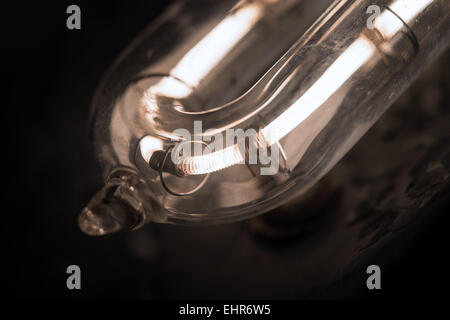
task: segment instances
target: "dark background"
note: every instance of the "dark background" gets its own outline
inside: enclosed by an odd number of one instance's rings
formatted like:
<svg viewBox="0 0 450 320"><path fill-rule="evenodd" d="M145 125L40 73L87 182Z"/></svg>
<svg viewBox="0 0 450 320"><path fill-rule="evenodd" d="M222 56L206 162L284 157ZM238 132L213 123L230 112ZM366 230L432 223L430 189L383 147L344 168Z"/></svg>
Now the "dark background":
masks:
<svg viewBox="0 0 450 320"><path fill-rule="evenodd" d="M317 284L300 274L289 260L294 253L305 249L296 241L274 244L252 231L252 221L225 226L202 228L188 228L173 226L149 226L135 233L121 233L101 238L92 238L82 234L77 227L77 214L103 183L89 143L87 122L91 98L104 72L124 47L168 5L169 1L60 1L42 3L29 1L17 3L2 10L2 67L5 83L6 102L3 108L4 150L2 154L4 175L2 233L8 254L2 260L9 297L24 298L270 298L278 299L307 298L440 298L440 289L449 287L448 237L449 181L440 182L439 189L420 211L422 216L431 217L420 221L414 230L414 239L410 239L411 232L401 233L363 259L353 258L354 266L343 268L343 273L327 284ZM447 52L420 83L435 84L440 98L436 101L442 108L424 118L415 113L416 104L403 109L394 105L399 111L392 117L403 123L407 123L418 132L424 128L422 120L431 126L449 106L449 75L449 56ZM382 291L370 293L365 287L366 276L363 271L366 261L382 265ZM66 267L72 264L80 265L82 272L82 291L66 290ZM66 29L66 8L71 4L80 5L82 14L82 30L73 31ZM424 88L416 84L406 95L407 103L428 103L416 98ZM435 134L442 142L433 143L433 148L448 148L448 128ZM443 158L443 163L448 163L450 153L427 152L423 153ZM376 137L365 141L371 150L381 143ZM358 146L344 161L358 161ZM327 272L323 264L310 267L320 271ZM384 160L389 162L396 154L384 154ZM287 269L280 263L278 268L273 267L278 261L286 261ZM235 248L241 250L240 254L228 254ZM253 264L243 257L259 259ZM384 247L390 248L389 254L384 255ZM345 184L341 184L342 192L347 192ZM327 264L333 264L334 260L330 257ZM385 222L375 222L376 228ZM393 136L392 140L407 139ZM290 277L280 276L289 271Z"/></svg>

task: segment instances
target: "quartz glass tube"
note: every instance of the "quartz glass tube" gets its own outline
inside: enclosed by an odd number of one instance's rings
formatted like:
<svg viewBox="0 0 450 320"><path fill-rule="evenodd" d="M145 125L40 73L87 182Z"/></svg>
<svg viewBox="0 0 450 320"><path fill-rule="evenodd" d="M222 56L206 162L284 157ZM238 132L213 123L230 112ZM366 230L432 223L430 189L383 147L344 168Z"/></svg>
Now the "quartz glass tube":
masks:
<svg viewBox="0 0 450 320"><path fill-rule="evenodd" d="M308 1L260 1L221 2L197 20L187 18L197 17L205 4L198 0L199 8L180 1L157 24L143 34L115 64L99 89L93 104L93 140L107 183L80 214L80 224L83 231L94 235L138 227L149 221L186 224L223 223L247 218L267 211L304 192L336 164L411 83L450 43L450 2L446 0L340 0L327 3L323 13L302 36L294 27L303 9L312 7ZM192 23L192 33L180 28L180 23Z"/></svg>

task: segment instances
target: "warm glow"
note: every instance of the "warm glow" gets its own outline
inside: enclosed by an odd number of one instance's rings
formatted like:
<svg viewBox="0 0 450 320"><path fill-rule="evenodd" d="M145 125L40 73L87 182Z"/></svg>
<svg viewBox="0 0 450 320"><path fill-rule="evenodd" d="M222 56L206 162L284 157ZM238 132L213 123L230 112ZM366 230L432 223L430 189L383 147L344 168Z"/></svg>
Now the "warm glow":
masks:
<svg viewBox="0 0 450 320"><path fill-rule="evenodd" d="M184 98L188 96L192 93L192 89L180 81L168 76L169 77L165 77L156 84L148 89L144 96L150 98L156 95L169 97L173 98L180 99ZM149 108L156 108L153 106L149 106L154 102L147 99Z"/></svg>
<svg viewBox="0 0 450 320"><path fill-rule="evenodd" d="M278 142L317 110L350 79L350 77L374 55L376 50L372 43L365 36L361 36L353 42L303 95L275 119L265 127L261 129L260 133L269 146ZM249 30L262 15L262 9L258 1L239 10L234 14L225 19L189 52L170 73L195 87L235 45ZM232 146L203 155L184 159L182 166L186 174L204 174L217 171L244 161L237 144ZM396 0L391 4L390 8L407 23L411 21L434 0ZM389 11L385 10L375 21L374 25L388 38L394 35L402 29L403 23ZM177 87L170 85L170 78L161 82L156 86L161 90L168 90ZM179 95L190 93L180 90ZM173 91L169 94L173 97Z"/></svg>
<svg viewBox="0 0 450 320"><path fill-rule="evenodd" d="M147 137L142 138L139 145L142 157L148 162L152 155L155 151L163 150L163 144L161 140L150 136L145 136Z"/></svg>
<svg viewBox="0 0 450 320"><path fill-rule="evenodd" d="M375 50L372 45L365 37L361 36L345 51L305 93L305 94L277 118L260 131L268 145L273 145L291 131L328 100L368 59L374 54ZM183 168L188 168L186 174L203 174L213 172L240 163L242 163L243 159L237 144L233 146L201 156L190 157L183 162Z"/></svg>
<svg viewBox="0 0 450 320"><path fill-rule="evenodd" d="M375 50L371 43L365 37L361 36L348 48L344 52L324 73L298 100L278 117L264 128L261 131L270 145L276 143L306 119L310 115L327 101L351 76L355 72L374 54Z"/></svg>
<svg viewBox="0 0 450 320"><path fill-rule="evenodd" d="M182 167L185 174L190 175L199 175L217 171L236 164L242 163L244 159L243 158L240 152L237 144L236 144L229 147L216 151L202 155L192 157L188 157L182 160Z"/></svg>
<svg viewBox="0 0 450 320"><path fill-rule="evenodd" d="M171 71L170 74L182 80L191 86L196 86L229 52L248 32L257 21L262 17L263 9L261 3L255 2L238 9L234 14L228 16L220 23L193 48L191 49Z"/></svg>
<svg viewBox="0 0 450 320"><path fill-rule="evenodd" d="M396 13L406 24L410 23L421 12L429 5L435 0L395 0L389 7L392 11ZM398 32L403 28L403 24L393 13L388 10L386 10L375 20L374 25L385 37L390 38Z"/></svg>
<svg viewBox="0 0 450 320"><path fill-rule="evenodd" d="M263 15L263 3L259 2L252 2L238 9L223 20L186 54L170 72L171 76L181 80L189 86L184 86L180 82L168 77L163 79L158 83L149 89L152 93L177 98L184 98L191 94L191 88L197 86L235 46L240 40L244 38L254 25Z"/></svg>

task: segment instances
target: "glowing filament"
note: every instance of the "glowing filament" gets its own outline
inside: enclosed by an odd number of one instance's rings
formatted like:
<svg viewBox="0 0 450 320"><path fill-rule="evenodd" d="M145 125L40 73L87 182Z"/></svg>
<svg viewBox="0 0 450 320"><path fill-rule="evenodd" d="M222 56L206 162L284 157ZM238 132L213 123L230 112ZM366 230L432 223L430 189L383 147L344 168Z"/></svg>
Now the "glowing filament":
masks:
<svg viewBox="0 0 450 320"><path fill-rule="evenodd" d="M397 14L405 23L409 23L421 12L429 5L435 0L396 0L389 6L391 10ZM404 26L401 20L394 16L393 13L388 10L386 10L375 20L374 25L385 37L390 38L400 31Z"/></svg>
<svg viewBox="0 0 450 320"><path fill-rule="evenodd" d="M375 50L372 45L366 38L361 36L348 48L344 52L325 72L299 99L278 117L264 128L261 130L270 145L276 143L301 123L316 110L322 105L371 57Z"/></svg>
<svg viewBox="0 0 450 320"><path fill-rule="evenodd" d="M178 165L186 175L197 175L204 174L220 170L236 164L242 163L244 159L243 158L240 152L237 144L236 144L229 147L216 151L199 156L189 157L182 159L180 164Z"/></svg>

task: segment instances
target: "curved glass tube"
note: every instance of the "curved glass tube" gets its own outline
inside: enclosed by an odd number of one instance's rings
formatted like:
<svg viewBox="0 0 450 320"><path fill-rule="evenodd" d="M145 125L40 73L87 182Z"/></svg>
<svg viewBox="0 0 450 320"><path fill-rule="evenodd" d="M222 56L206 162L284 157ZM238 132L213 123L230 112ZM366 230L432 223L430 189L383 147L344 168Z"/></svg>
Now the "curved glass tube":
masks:
<svg viewBox="0 0 450 320"><path fill-rule="evenodd" d="M342 0L312 5L312 1L292 0L230 1L198 1L179 1L154 25L132 44L111 69L98 91L93 103L93 141L105 176L106 186L88 205L80 216L80 226L89 234L103 234L125 228L132 229L151 221L171 223L215 223L235 221L268 211L306 190L332 168L373 124L415 78L423 68L442 52L450 42L450 2L442 0ZM325 11L305 33L298 25L300 17L312 17L320 11ZM312 24L305 18L304 25Z"/></svg>

